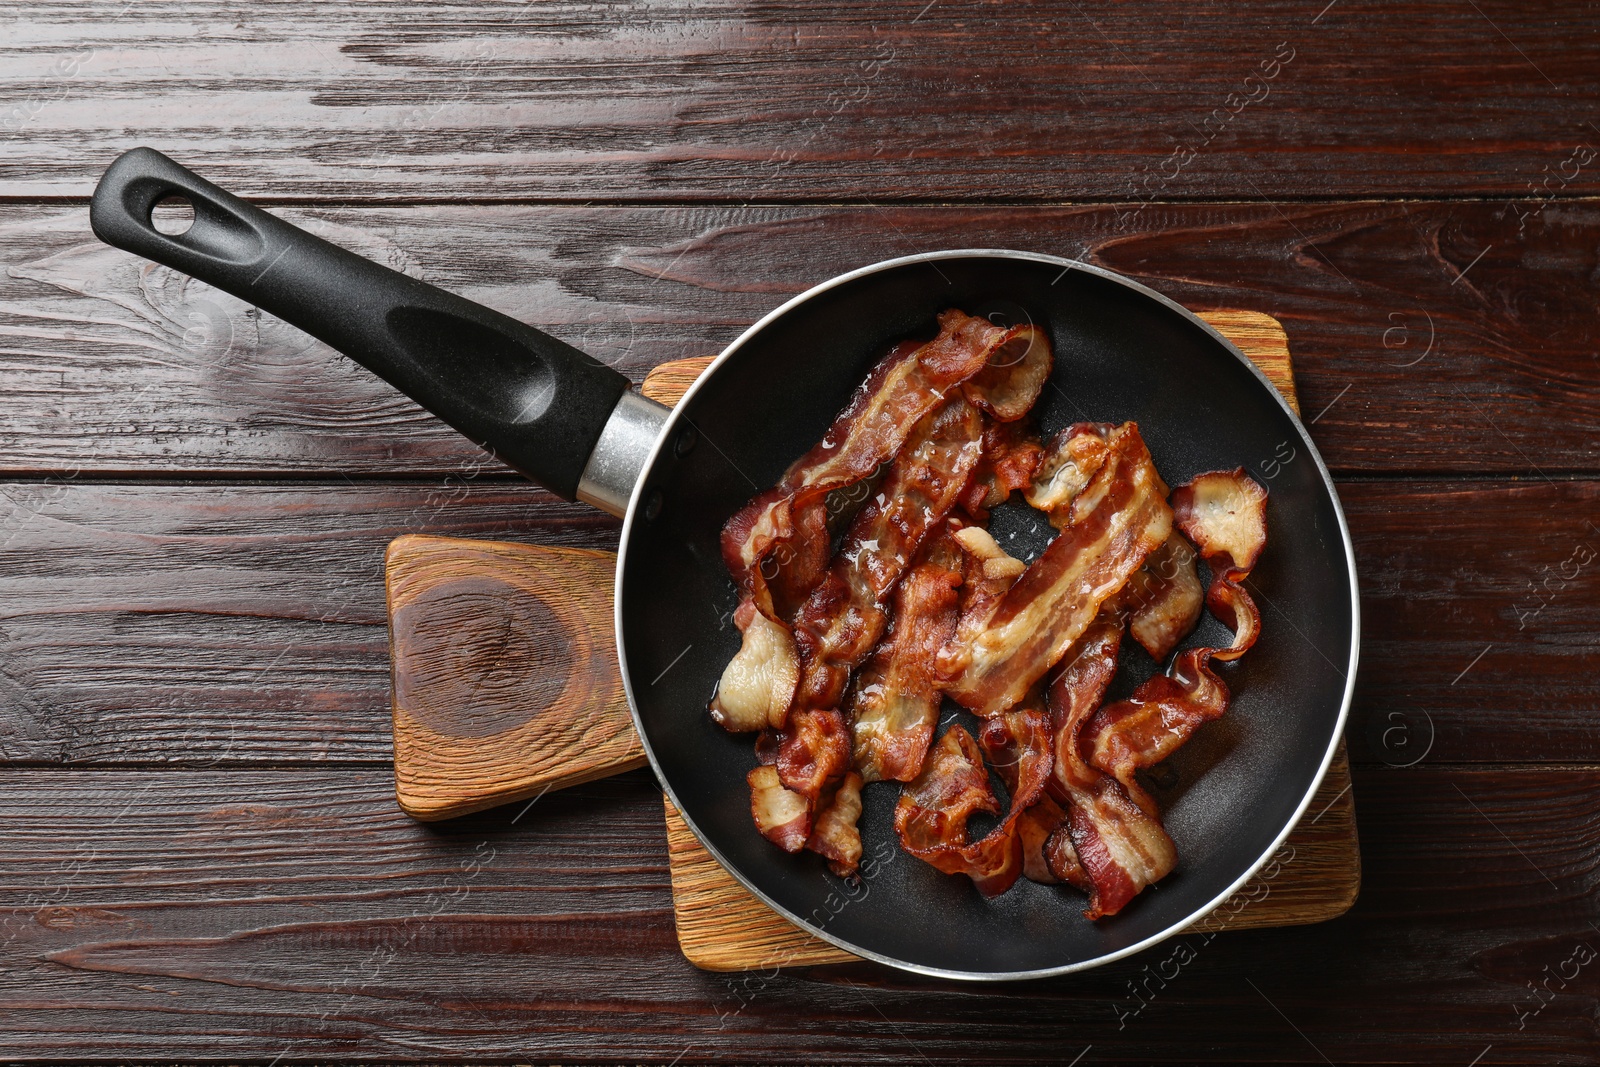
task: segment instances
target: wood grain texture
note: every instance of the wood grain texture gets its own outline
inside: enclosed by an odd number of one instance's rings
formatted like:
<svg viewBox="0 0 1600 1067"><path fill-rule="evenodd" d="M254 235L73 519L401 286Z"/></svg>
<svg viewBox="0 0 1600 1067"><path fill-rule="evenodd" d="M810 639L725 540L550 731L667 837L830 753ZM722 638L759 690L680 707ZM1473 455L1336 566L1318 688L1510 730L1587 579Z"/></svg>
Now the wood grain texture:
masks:
<svg viewBox="0 0 1600 1067"><path fill-rule="evenodd" d="M1124 198L1523 194L1590 132L1580 120L1600 103L1600 16L1587 7L1528 10L1502 0L1472 5L1412 3L1375 13L1274 0L1245 8L1216 1L1143 11L1099 0L1081 3L898 0L867 11L831 0L789 5L663 0L622 9L580 0L545 3L337 3L305 8L159 2L126 7L59 0L35 4L0 54L10 90L0 151L0 196L84 196L115 152L146 142L249 194L332 200L562 198L575 199ZM973 40L1026 42L1026 61L1001 65ZM1590 170L1566 185L1572 192L1600 190Z"/></svg>
<svg viewBox="0 0 1600 1067"><path fill-rule="evenodd" d="M1288 329L1304 406L1328 465L1341 474L1600 472L1600 364L1593 359L1600 321L1592 280L1600 264L1600 200L1557 201L1525 220L1499 202L1151 205L1132 226L1119 223L1117 206L530 207L526 206L290 207L279 211L323 236L542 327L639 379L662 361L713 355L781 301L848 268L909 253L952 247L1013 247L1075 257L1125 273L1192 307L1226 306L1273 314ZM81 205L0 206L0 473L265 477L479 476L510 473L372 375L244 303L94 241Z"/></svg>
<svg viewBox="0 0 1600 1067"><path fill-rule="evenodd" d="M1155 951L1062 979L985 987L926 979L860 963L729 976L697 971L679 953L673 934L660 794L644 771L549 794L524 813L519 806L425 826L397 811L386 770L312 767L206 770L11 769L0 795L0 1057L9 1060L307 1062L483 1061L681 1063L1060 1063L1093 1046L1082 1062L1379 1063L1467 1063L1493 1043L1487 1062L1592 1063L1597 982L1589 967L1519 1030L1516 1010L1535 1003L1529 988L1582 942L1600 943L1591 926L1600 860L1600 769L1591 766L1473 769L1426 763L1407 771L1357 767L1355 791L1365 867L1362 896L1348 916L1322 925L1180 937ZM1173 970L1179 944L1193 959Z"/></svg>
<svg viewBox="0 0 1600 1067"><path fill-rule="evenodd" d="M396 789L400 807L413 817L430 821L460 816L643 766L647 761L630 715L618 668L611 609L614 553L410 535L389 543L385 566L391 652Z"/></svg>
<svg viewBox="0 0 1600 1067"><path fill-rule="evenodd" d="M695 966L712 971L755 971L858 961L856 956L829 943L778 915L736 881L702 846L669 799L664 797L676 930L684 954ZM1360 890L1361 870L1348 759L1342 745L1309 807L1306 820L1294 830L1279 853L1280 861L1188 929L1193 933L1212 933L1325 922L1345 914L1355 903Z"/></svg>
<svg viewBox="0 0 1600 1067"><path fill-rule="evenodd" d="M389 541L413 533L615 551L618 523L592 509L561 503L536 487L479 479L430 484L168 485L73 482L0 483L0 764L170 763L175 766L327 761L387 764L391 757L390 681L382 564ZM1589 552L1599 553L1600 480L1344 481L1339 486L1355 545L1363 608L1362 661L1349 731L1352 761L1406 763L1422 752L1449 763L1600 761L1593 679L1600 676L1600 558L1580 567Z"/></svg>
<svg viewBox="0 0 1600 1067"><path fill-rule="evenodd" d="M1600 946L1600 733L1593 729L1600 626L1600 420L1600 165L1576 160L1600 141L1596 9L1499 1L1114 5L1101 0L876 4L480 2L334 4L49 0L9 11L0 40L0 904L0 1060L30 1062L1072 1063L1594 1063L1600 1055L1597 967L1555 986L1579 946ZM1289 329L1308 424L1339 480L1362 576L1363 662L1349 735L1364 864L1361 900L1329 924L1184 938L1085 975L993 989L933 982L858 963L733 975L694 970L675 944L658 790L638 771L448 823L418 825L393 806L383 546L405 532L612 550L616 523L521 484L395 392L273 318L94 242L82 197L117 151L151 143L337 242L551 330L639 379L664 361L712 355L780 301L847 268L913 251L989 244L1075 256L1127 273L1186 304L1267 311ZM1244 80L1282 42L1296 52L1262 98Z"/></svg>

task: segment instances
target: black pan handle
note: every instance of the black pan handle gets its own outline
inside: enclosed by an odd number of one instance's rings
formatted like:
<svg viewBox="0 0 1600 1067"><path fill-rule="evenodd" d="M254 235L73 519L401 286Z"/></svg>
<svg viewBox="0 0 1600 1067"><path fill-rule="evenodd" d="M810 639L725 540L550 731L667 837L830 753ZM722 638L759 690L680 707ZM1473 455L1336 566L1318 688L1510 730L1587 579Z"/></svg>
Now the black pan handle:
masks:
<svg viewBox="0 0 1600 1067"><path fill-rule="evenodd" d="M502 314L375 263L314 236L231 195L150 148L136 148L119 157L102 176L91 201L91 226L102 241L181 271L247 301L326 342L374 372L495 455L563 497L574 500L587 462L614 408L631 383L623 375L561 341ZM185 197L195 210L193 224L182 235L165 235L152 226L151 211L162 199Z"/></svg>

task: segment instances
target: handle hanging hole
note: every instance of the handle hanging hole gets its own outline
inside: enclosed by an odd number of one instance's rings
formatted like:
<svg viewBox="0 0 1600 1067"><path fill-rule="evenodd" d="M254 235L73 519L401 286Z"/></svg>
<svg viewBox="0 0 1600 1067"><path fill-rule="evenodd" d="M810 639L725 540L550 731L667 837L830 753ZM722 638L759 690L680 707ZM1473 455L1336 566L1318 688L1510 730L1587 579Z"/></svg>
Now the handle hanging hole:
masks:
<svg viewBox="0 0 1600 1067"><path fill-rule="evenodd" d="M168 195L156 202L151 209L150 222L154 229L166 236L178 236L187 232L193 224L195 216L193 205L186 197L179 195Z"/></svg>

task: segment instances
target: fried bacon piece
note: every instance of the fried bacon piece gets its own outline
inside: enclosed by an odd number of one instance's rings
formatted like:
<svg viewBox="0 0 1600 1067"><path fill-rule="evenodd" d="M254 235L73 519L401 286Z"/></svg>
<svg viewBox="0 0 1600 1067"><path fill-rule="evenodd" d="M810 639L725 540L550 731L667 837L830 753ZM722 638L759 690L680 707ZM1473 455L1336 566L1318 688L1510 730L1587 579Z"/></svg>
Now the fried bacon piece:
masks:
<svg viewBox="0 0 1600 1067"><path fill-rule="evenodd" d="M746 776L751 792L751 808L754 821L760 833L770 841L787 852L799 852L805 845L812 831L811 805L806 798L785 788L780 781L778 768L763 763L750 771Z"/></svg>
<svg viewBox="0 0 1600 1067"><path fill-rule="evenodd" d="M1172 493L1176 521L1186 535L1192 539L1214 573L1206 604L1225 622L1235 627L1235 638L1223 649L1199 648L1181 652L1167 674L1154 677L1137 688L1131 698L1099 709L1085 730L1084 741L1095 767L1115 776L1142 808L1154 814L1157 807L1134 778L1138 769L1160 763L1184 744L1201 725L1223 715L1229 703L1229 689L1211 667L1212 660L1235 660L1253 645L1260 631L1260 613L1241 584L1257 560L1266 542L1265 513L1266 491L1240 470L1204 474Z"/></svg>
<svg viewBox="0 0 1600 1067"><path fill-rule="evenodd" d="M1070 506L1069 523L1004 595L963 614L954 637L939 654L939 670L948 694L971 710L986 716L1014 705L1060 659L1094 619L1104 602L1115 594L1171 532L1172 513L1165 500L1166 493L1135 424L1127 422L1108 435L1106 460Z"/></svg>
<svg viewBox="0 0 1600 1067"><path fill-rule="evenodd" d="M826 786L844 774L850 766L850 732L841 714L834 709L802 709L791 714L788 726L777 735L776 764L780 779L785 788L815 802L820 798Z"/></svg>
<svg viewBox="0 0 1600 1067"><path fill-rule="evenodd" d="M978 744L960 724L952 725L931 751L921 774L904 788L893 818L903 849L945 873L967 875L984 896L994 896L1010 888L1024 868L1023 849L1016 823L1042 792L1050 771L1048 715L1036 705L1027 705L990 719L984 726L985 745L1016 780L1007 817L980 840L967 842L967 820L976 811L998 814L1001 807L990 786Z"/></svg>
<svg viewBox="0 0 1600 1067"><path fill-rule="evenodd" d="M1134 574L1119 596L1119 608L1128 615L1131 635L1156 661L1161 661L1197 626L1205 598L1196 567L1196 552L1183 534L1175 530L1157 551L1151 554L1144 567Z"/></svg>
<svg viewBox="0 0 1600 1067"><path fill-rule="evenodd" d="M1001 598L1027 569L1027 565L1006 553L982 526L964 526L955 532L954 538L964 554L963 580L960 609L963 616L984 612Z"/></svg>
<svg viewBox="0 0 1600 1067"><path fill-rule="evenodd" d="M1114 428L1111 424L1080 422L1058 432L1042 450L1040 460L1025 494L1028 504L1048 515L1052 524L1059 530L1066 525L1071 504L1103 465L1108 454L1107 438Z"/></svg>
<svg viewBox="0 0 1600 1067"><path fill-rule="evenodd" d="M1260 632L1260 614L1242 583L1256 563L1266 544L1265 508L1268 493L1239 467L1230 472L1213 472L1200 475L1172 494L1175 521L1198 547L1212 571L1213 577L1205 602L1223 622L1236 630L1235 637L1228 648L1214 651L1213 658L1224 661L1236 660L1252 647Z"/></svg>
<svg viewBox="0 0 1600 1067"><path fill-rule="evenodd" d="M976 470L961 497L959 506L976 520L985 522L991 509L1007 500L1013 491L1029 487L1045 454L1028 420L1006 422L988 419L983 434L983 454Z"/></svg>
<svg viewBox="0 0 1600 1067"><path fill-rule="evenodd" d="M941 697L934 680L935 655L955 631L957 612L957 590L962 574L930 560L915 566L895 589L894 618L888 633L855 679L848 704L851 715L854 749L853 764L865 781L891 780L910 781L920 773L937 718Z"/></svg>
<svg viewBox="0 0 1600 1067"><path fill-rule="evenodd" d="M940 333L926 344L902 343L879 362L819 443L791 466L775 487L757 496L728 521L721 536L724 559L739 588L769 617L784 606L773 603L769 581L782 585L783 569L802 555L814 562L816 553L793 553L794 542L825 528L825 508L817 507L829 492L865 479L899 452L913 429L929 413L944 403L950 390L984 369L996 352L1007 352L1020 334L951 308L939 316ZM809 592L803 579L780 591L797 597ZM763 566L785 547L792 551L780 557L775 574ZM806 577L821 579L820 570ZM803 514L809 517L797 523L795 516Z"/></svg>
<svg viewBox="0 0 1600 1067"><path fill-rule="evenodd" d="M799 676L799 666L792 636L788 628L763 616L749 599L741 602L734 614L734 622L743 635L741 647L725 669L710 707L712 718L730 732L743 732L781 726L787 714Z"/></svg>
<svg viewBox="0 0 1600 1067"><path fill-rule="evenodd" d="M1002 422L1015 422L1030 412L1053 368L1053 356L1049 339L1044 332L1029 324L1012 329L990 355L985 367L961 386L965 396L987 414Z"/></svg>
<svg viewBox="0 0 1600 1067"><path fill-rule="evenodd" d="M1042 795L1017 819L1017 829L1023 853L1023 875L1030 880L1042 884L1055 884L1064 881L1088 890L1088 882L1065 834L1059 839L1067 846L1058 863L1063 874L1057 874L1051 858L1049 846L1055 831L1063 825L1066 819L1066 811L1049 795Z"/></svg>
<svg viewBox="0 0 1600 1067"><path fill-rule="evenodd" d="M891 466L875 497L860 510L827 574L799 609L793 624L801 669L793 707L838 707L851 671L865 660L887 624L885 601L929 536L938 532L980 457L982 422L978 409L959 397L923 419Z"/></svg>
<svg viewBox="0 0 1600 1067"><path fill-rule="evenodd" d="M1064 877L1050 870L1046 849L1050 836L1064 821L1067 813L1043 791L1048 785L1049 773L1039 774L1050 761L1043 755L1051 743L1048 735L1038 732L1040 726L1049 728L1048 718L1040 720L1024 709L1011 711L986 721L978 739L993 768L1000 776L1012 799L1012 816L1022 852L1023 875L1033 881L1048 884L1080 877L1069 870Z"/></svg>
<svg viewBox="0 0 1600 1067"><path fill-rule="evenodd" d="M834 873L843 877L853 874L859 866L862 854L862 844L857 824L862 810L860 791L863 783L862 776L852 771L847 773L823 804L818 805L820 810L805 847L825 857Z"/></svg>
<svg viewBox="0 0 1600 1067"><path fill-rule="evenodd" d="M1079 640L1066 665L1049 688L1048 701L1054 737L1054 758L1049 786L1051 793L1066 806L1067 819L1046 847L1047 863L1054 851L1057 863L1067 868L1069 855L1066 842L1070 840L1070 861L1077 864L1090 900L1085 915L1092 920L1119 912L1139 891L1168 874L1176 864L1176 848L1156 817L1131 800L1117 779L1085 762L1080 746L1082 726L1099 705L1115 671L1123 629L1120 617L1104 612ZM1051 872L1068 881L1070 870L1055 871Z"/></svg>

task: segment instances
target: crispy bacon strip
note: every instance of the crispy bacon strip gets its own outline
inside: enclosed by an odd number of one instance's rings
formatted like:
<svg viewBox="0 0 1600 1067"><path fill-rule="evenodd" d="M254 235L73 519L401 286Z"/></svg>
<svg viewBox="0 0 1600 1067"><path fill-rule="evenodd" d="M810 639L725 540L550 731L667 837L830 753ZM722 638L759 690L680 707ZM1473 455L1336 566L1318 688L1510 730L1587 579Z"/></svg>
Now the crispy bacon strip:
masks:
<svg viewBox="0 0 1600 1067"><path fill-rule="evenodd" d="M1061 882L1065 882L1087 893L1093 890L1094 884L1089 874L1080 861L1067 824L1069 813L1067 809L1058 807L1061 816L1051 827L1051 832L1043 844L1043 861L1049 874Z"/></svg>
<svg viewBox="0 0 1600 1067"><path fill-rule="evenodd" d="M1020 419L1032 409L1053 367L1053 356L1048 335L1031 325L1024 325L1009 331L1005 339L995 347L983 369L961 386L966 397L985 412L1001 422L1012 422Z"/></svg>
<svg viewBox="0 0 1600 1067"><path fill-rule="evenodd" d="M894 827L905 849L949 873L960 873L963 866L954 853L965 841L967 819L976 812L998 814L1001 806L993 791L977 744L965 727L953 723L930 750L922 772L903 789L894 814Z"/></svg>
<svg viewBox="0 0 1600 1067"><path fill-rule="evenodd" d="M1241 584L1266 544L1265 491L1241 470L1204 474L1172 493L1175 517L1183 532L1192 539L1214 573L1206 602L1223 621L1235 627L1235 637L1225 649L1195 648L1180 654L1166 675L1157 675L1137 688L1131 698L1099 709L1084 733L1094 766L1116 777L1143 809L1154 814L1157 806L1136 781L1135 771L1162 762L1186 742L1201 725L1224 714L1230 699L1226 685L1211 667L1212 660L1235 660L1253 645L1260 631L1259 611Z"/></svg>
<svg viewBox="0 0 1600 1067"><path fill-rule="evenodd" d="M887 624L885 601L929 536L939 531L980 457L982 422L978 409L959 397L924 418L890 468L875 497L860 510L826 576L800 608L793 623L801 670L794 703L795 709L838 707L851 671L865 660Z"/></svg>
<svg viewBox="0 0 1600 1067"><path fill-rule="evenodd" d="M941 697L934 680L935 655L954 632L957 616L957 589L962 575L930 560L911 569L895 590L894 618L887 635L858 674L848 704L851 714L854 749L853 764L865 781L893 780L911 781L921 770L937 719Z"/></svg>
<svg viewBox="0 0 1600 1067"><path fill-rule="evenodd" d="M1196 552L1183 534L1175 530L1132 578L1119 596L1119 607L1128 615L1131 634L1154 659L1161 661L1197 626L1204 602L1204 594L1196 568Z"/></svg>
<svg viewBox="0 0 1600 1067"><path fill-rule="evenodd" d="M1054 756L1049 790L1066 805L1067 819L1047 846L1047 861L1054 850L1061 865L1067 866L1069 839L1071 861L1077 863L1089 895L1088 919L1115 914L1145 887L1165 876L1176 865L1176 848L1156 818L1132 801L1116 779L1085 762L1080 746L1082 726L1098 706L1115 671L1122 633L1121 619L1108 613L1101 615L1078 642L1066 666L1049 688L1049 706L1054 736Z"/></svg>
<svg viewBox="0 0 1600 1067"><path fill-rule="evenodd" d="M862 844L857 824L862 810L860 791L863 783L861 775L852 771L847 773L821 808L805 847L824 856L833 872L843 877L853 874L859 866L862 854Z"/></svg>
<svg viewBox="0 0 1600 1067"><path fill-rule="evenodd" d="M895 828L905 850L948 874L966 874L986 897L1008 890L1022 872L1024 861L1017 821L1041 794L1050 772L1048 715L1034 704L992 718L984 726L985 746L1016 782L1008 815L986 835L973 843L966 840L966 821L976 810L998 815L1001 807L990 786L978 744L960 724L951 726L931 751L922 773L904 789L895 810Z"/></svg>
<svg viewBox="0 0 1600 1067"><path fill-rule="evenodd" d="M769 724L781 725L795 694L782 692L782 683L799 670L790 646L754 621L745 603L785 631L794 610L826 575L828 554L827 501L829 494L867 479L900 451L908 436L924 417L945 403L948 392L986 368L998 352L1007 360L1020 334L951 308L939 316L940 333L929 343L902 342L879 362L819 443L790 467L777 485L753 499L729 519L722 532L721 553L739 590L742 646L723 681L734 695L732 706L722 699L722 685L711 703L712 718L731 730L751 729L757 707L781 709Z"/></svg>
<svg viewBox="0 0 1600 1067"><path fill-rule="evenodd" d="M1109 434L1107 459L1072 504L1068 525L1003 596L963 615L954 638L939 654L939 669L949 695L976 713L988 715L1014 705L1060 659L1094 619L1104 602L1115 594L1171 532L1172 513L1165 500L1166 493L1135 424L1127 422Z"/></svg>
<svg viewBox="0 0 1600 1067"><path fill-rule="evenodd" d="M803 848L812 830L811 806L806 798L782 786L776 766L762 764L750 771L746 776L751 792L751 810L756 826L762 835L785 851L796 852Z"/></svg>
<svg viewBox="0 0 1600 1067"><path fill-rule="evenodd" d="M1057 433L1043 448L1039 463L1024 496L1031 506L1046 513L1057 530L1066 526L1073 500L1084 490L1103 464L1108 454L1107 438L1114 428L1111 424L1079 422Z"/></svg>
<svg viewBox="0 0 1600 1067"><path fill-rule="evenodd" d="M814 804L820 799L826 786L844 774L850 766L850 732L841 714L834 709L803 709L792 713L788 726L777 734L776 763L780 779L785 788L802 796Z"/></svg>
<svg viewBox="0 0 1600 1067"><path fill-rule="evenodd" d="M740 589L770 618L783 605L774 605L768 581L777 581L779 575L764 571L764 564L799 538L824 526L825 510L817 508L828 492L863 480L898 453L912 430L928 414L943 403L949 391L985 368L992 357L1018 335L952 308L939 316L940 334L927 344L901 343L879 362L819 443L791 466L774 488L756 497L727 522L722 537L723 558ZM784 591L801 596L807 591L803 579ZM795 522L796 514L810 514L809 521ZM820 572L807 576L820 579Z"/></svg>
<svg viewBox="0 0 1600 1067"><path fill-rule="evenodd" d="M1261 615L1242 584L1265 548L1267 534L1265 520L1267 492L1240 468L1230 472L1213 472L1200 475L1172 494L1175 521L1197 546L1214 574L1205 602L1222 621L1236 630L1235 637L1228 648L1214 651L1213 658L1224 661L1236 660L1252 647L1259 635Z"/></svg>
<svg viewBox="0 0 1600 1067"><path fill-rule="evenodd" d="M1061 839L1068 846L1057 862L1064 873L1059 874L1053 869L1049 846L1055 831L1063 825L1067 816L1065 810L1049 795L1041 795L1035 803L1020 815L1017 821L1017 829L1023 853L1023 875L1030 880L1042 884L1055 884L1064 881L1087 889L1088 884L1068 839L1063 834Z"/></svg>

